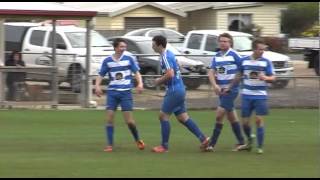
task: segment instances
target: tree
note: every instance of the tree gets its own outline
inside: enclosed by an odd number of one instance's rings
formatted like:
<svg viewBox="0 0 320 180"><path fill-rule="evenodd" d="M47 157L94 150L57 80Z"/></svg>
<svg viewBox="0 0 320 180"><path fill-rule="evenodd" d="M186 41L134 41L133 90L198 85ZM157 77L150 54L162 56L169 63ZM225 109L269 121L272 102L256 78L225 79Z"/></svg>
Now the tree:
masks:
<svg viewBox="0 0 320 180"><path fill-rule="evenodd" d="M295 3L290 3L287 10L283 12L282 17L282 23L284 33L288 33L291 36L300 36L301 33L310 28L319 21L319 2L293 2Z"/></svg>

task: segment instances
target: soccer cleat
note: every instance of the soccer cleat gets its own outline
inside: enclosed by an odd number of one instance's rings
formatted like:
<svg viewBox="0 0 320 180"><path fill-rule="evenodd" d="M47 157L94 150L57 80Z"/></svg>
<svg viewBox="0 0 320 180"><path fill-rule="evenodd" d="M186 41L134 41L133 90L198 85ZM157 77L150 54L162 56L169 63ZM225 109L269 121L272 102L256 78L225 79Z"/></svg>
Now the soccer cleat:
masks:
<svg viewBox="0 0 320 180"><path fill-rule="evenodd" d="M113 147L110 145L109 145L105 147L103 151L106 152L112 152L113 151Z"/></svg>
<svg viewBox="0 0 320 180"><path fill-rule="evenodd" d="M164 148L161 144L160 146L155 146L157 147L152 148L152 152L159 153L164 153L168 152L168 149Z"/></svg>
<svg viewBox="0 0 320 180"><path fill-rule="evenodd" d="M242 150L251 151L252 149L252 144L249 140L249 143L244 145L242 145L237 147L237 151L244 151Z"/></svg>
<svg viewBox="0 0 320 180"><path fill-rule="evenodd" d="M213 152L214 151L214 147L212 146L207 146L204 150L204 152Z"/></svg>
<svg viewBox="0 0 320 180"><path fill-rule="evenodd" d="M205 151L208 146L210 142L210 137L206 137L204 141L201 143L200 148L201 150Z"/></svg>
<svg viewBox="0 0 320 180"><path fill-rule="evenodd" d="M234 148L232 150L233 152L237 152L243 150L245 150L243 149L247 146L244 144L236 144Z"/></svg>
<svg viewBox="0 0 320 180"><path fill-rule="evenodd" d="M258 148L257 150L257 154L263 154L264 152L262 148Z"/></svg>
<svg viewBox="0 0 320 180"><path fill-rule="evenodd" d="M144 144L143 140L139 140L136 142L138 149L143 150L144 150L145 146L145 142Z"/></svg>

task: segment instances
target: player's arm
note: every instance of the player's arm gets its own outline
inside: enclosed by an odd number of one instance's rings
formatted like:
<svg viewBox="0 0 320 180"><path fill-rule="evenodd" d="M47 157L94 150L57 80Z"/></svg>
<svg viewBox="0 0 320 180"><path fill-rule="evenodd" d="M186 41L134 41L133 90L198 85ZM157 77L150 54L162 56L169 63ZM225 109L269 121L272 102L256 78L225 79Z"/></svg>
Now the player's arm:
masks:
<svg viewBox="0 0 320 180"><path fill-rule="evenodd" d="M101 96L103 93L100 87L100 85L103 79L103 77L99 75L96 79L95 84L95 93L98 97L102 97Z"/></svg>
<svg viewBox="0 0 320 180"><path fill-rule="evenodd" d="M211 85L212 85L214 92L218 95L220 95L221 90L220 86L216 83L216 79L215 77L216 71L213 69L209 69L208 74L209 80Z"/></svg>
<svg viewBox="0 0 320 180"><path fill-rule="evenodd" d="M230 91L234 86L239 84L242 78L243 74L240 70L236 75L235 77L230 83L228 87L224 89L223 94L230 92Z"/></svg>
<svg viewBox="0 0 320 180"><path fill-rule="evenodd" d="M274 69L272 64L269 60L267 66L266 70L266 74L262 73L259 74L259 79L270 83L274 81L275 81L276 77L275 76Z"/></svg>
<svg viewBox="0 0 320 180"><path fill-rule="evenodd" d="M138 70L135 74L136 82L137 80L137 85L136 89L138 93L142 93L143 89L144 89L143 84L142 77L139 71Z"/></svg>
<svg viewBox="0 0 320 180"><path fill-rule="evenodd" d="M156 79L155 81L155 85L159 85L164 83L168 81L174 77L174 70L172 69L167 69L165 73L162 77Z"/></svg>

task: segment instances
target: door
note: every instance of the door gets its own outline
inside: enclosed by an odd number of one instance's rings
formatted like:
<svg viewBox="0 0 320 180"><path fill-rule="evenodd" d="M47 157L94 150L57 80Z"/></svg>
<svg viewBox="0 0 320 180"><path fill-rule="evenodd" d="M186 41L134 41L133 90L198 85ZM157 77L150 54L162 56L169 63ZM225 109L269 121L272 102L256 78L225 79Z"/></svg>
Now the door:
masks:
<svg viewBox="0 0 320 180"><path fill-rule="evenodd" d="M125 17L125 29L127 32L138 29L147 28L160 27L164 27L164 18L162 17Z"/></svg>

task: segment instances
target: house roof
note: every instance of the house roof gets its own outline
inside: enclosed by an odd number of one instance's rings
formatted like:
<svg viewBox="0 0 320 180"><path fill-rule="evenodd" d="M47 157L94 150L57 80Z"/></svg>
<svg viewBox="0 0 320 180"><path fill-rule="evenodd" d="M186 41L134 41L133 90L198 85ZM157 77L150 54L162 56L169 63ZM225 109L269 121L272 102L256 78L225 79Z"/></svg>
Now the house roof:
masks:
<svg viewBox="0 0 320 180"><path fill-rule="evenodd" d="M194 11L198 10L211 8L212 9L220 9L239 8L244 7L261 6L264 4L260 2L178 2L180 3L170 4L171 8L180 10L184 12Z"/></svg>
<svg viewBox="0 0 320 180"><path fill-rule="evenodd" d="M103 15L107 15L110 17L118 16L119 15L138 8L149 5L162 10L182 17L186 17L186 13L177 9L174 9L170 7L158 3L152 2L64 2L63 5L76 8L89 10L98 11L98 14Z"/></svg>
<svg viewBox="0 0 320 180"><path fill-rule="evenodd" d="M97 12L96 11L92 11L82 10L74 8L64 6L60 4L51 2L0 2L0 16L7 16L11 15L20 16L46 16L44 17L51 16L64 18L67 17L92 17L96 16Z"/></svg>

